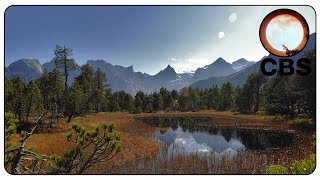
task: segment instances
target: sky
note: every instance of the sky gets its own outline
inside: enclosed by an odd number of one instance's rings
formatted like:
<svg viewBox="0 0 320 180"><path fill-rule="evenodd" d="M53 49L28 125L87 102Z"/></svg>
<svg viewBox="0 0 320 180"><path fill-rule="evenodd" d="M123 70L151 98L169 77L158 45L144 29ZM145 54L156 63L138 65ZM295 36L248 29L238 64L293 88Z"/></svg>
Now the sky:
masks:
<svg viewBox="0 0 320 180"><path fill-rule="evenodd" d="M54 58L54 49L56 45L64 45L73 49L73 57L80 65L85 64L87 60L95 60L102 59L114 65L129 66L133 65L134 70L154 75L164 68L169 64L178 72L189 72L212 63L221 56L229 63L241 58L253 61L257 61L269 53L261 45L259 38L259 30L260 24L265 16L272 11L281 8L289 8L295 10L304 16L309 25L310 33L315 32L315 12L310 6L293 7L271 6L140 6L11 6L6 10L5 17L5 66L20 59L38 59L42 65Z"/></svg>

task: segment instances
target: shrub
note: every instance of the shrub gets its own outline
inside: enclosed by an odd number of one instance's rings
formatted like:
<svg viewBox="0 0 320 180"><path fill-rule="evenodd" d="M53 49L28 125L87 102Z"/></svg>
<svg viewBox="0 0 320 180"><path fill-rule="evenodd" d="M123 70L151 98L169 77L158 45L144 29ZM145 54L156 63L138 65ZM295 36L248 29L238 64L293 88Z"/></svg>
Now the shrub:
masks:
<svg viewBox="0 0 320 180"><path fill-rule="evenodd" d="M137 107L133 113L136 114L142 113L143 111L139 106L138 109Z"/></svg>
<svg viewBox="0 0 320 180"><path fill-rule="evenodd" d="M267 169L266 173L269 174L289 174L289 172L287 168L283 166L279 165L271 165L273 166L268 166Z"/></svg>
<svg viewBox="0 0 320 180"><path fill-rule="evenodd" d="M169 112L173 110L169 107L167 107L166 109L165 107L165 112Z"/></svg>
<svg viewBox="0 0 320 180"><path fill-rule="evenodd" d="M93 165L97 163L104 162L108 161L115 157L118 153L122 151L122 147L119 143L121 139L119 133L115 131L115 124L105 124L96 127L92 130L87 130L83 127L75 123L72 127L75 133L69 132L67 136L67 141L72 142L76 145L74 149L69 149L65 151L63 156L53 155L51 158L55 163L56 166L51 173L62 174L81 174L87 169ZM87 151L87 149L91 149L91 151Z"/></svg>
<svg viewBox="0 0 320 180"><path fill-rule="evenodd" d="M11 113L5 113L5 138L6 142L9 141L9 140L11 137L16 131L16 126L14 122L14 115Z"/></svg>
<svg viewBox="0 0 320 180"><path fill-rule="evenodd" d="M293 164L292 171L293 174L310 174L314 171L316 166L315 156L316 155L312 154L309 159L301 160L303 161L298 161Z"/></svg>
<svg viewBox="0 0 320 180"><path fill-rule="evenodd" d="M291 169L290 175L291 174L310 174L315 170L316 164L315 160L315 156L313 153L310 157L310 158L299 161L296 161L290 169ZM287 168L281 165L271 165L273 166L268 166L266 172L268 174L289 174L289 172Z"/></svg>

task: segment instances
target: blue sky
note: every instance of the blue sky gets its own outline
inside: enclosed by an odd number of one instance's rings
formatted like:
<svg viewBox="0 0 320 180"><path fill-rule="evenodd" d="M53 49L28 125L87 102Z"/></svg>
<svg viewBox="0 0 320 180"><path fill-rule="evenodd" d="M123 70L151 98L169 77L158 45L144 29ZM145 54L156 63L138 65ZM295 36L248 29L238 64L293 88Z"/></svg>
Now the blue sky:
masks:
<svg viewBox="0 0 320 180"><path fill-rule="evenodd" d="M210 64L221 56L229 62L243 57L249 60L257 61L268 54L261 44L259 38L259 27L262 20L270 11L284 7L277 7L207 6L98 6L14 6L7 9L5 16L5 65L7 66L14 61L25 58L36 58L42 63L50 61L54 56L53 51L56 45L64 45L73 48L73 56L79 64L83 64L88 60L103 59L115 65L129 66L133 65L135 71L139 71L154 74L165 68L169 64L179 72L192 70ZM311 33L315 32L315 16L312 8L305 6L303 7L288 7L297 11L305 17L309 25Z"/></svg>

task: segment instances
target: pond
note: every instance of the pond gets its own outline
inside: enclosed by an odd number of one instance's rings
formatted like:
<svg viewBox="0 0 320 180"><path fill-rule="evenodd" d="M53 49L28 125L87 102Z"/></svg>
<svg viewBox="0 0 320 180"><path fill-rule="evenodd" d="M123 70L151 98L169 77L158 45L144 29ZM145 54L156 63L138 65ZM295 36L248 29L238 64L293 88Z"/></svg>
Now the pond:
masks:
<svg viewBox="0 0 320 180"><path fill-rule="evenodd" d="M156 130L153 135L158 142L165 144L167 154L175 155L179 155L183 154L188 155L193 154L202 155L225 156L233 157L242 152L247 151L259 151L259 152L275 150L282 148L289 148L294 140L294 135L292 132L275 130L264 130L251 128L229 127L214 127L206 125L206 122L210 121L214 121L214 117L202 116L190 116L184 117L178 116L180 117L159 117L137 118L139 120L151 126L161 127L161 130Z"/></svg>
<svg viewBox="0 0 320 180"><path fill-rule="evenodd" d="M254 125L239 126L228 123L228 117L224 117L204 114L190 114L181 115L177 114L164 114L151 116L142 114L135 117L135 121L141 122L153 127L154 131L148 131L138 134L145 137L153 137L155 141L159 143L159 149L152 154L143 154L131 161L125 161L124 163L106 169L107 173L130 174L265 174L267 166L278 164L283 164L288 165L292 164L297 160L303 159L312 152L315 152L315 145L312 140L312 135L306 134L295 129L288 128L288 130L282 129L277 126L252 126ZM140 144L147 149L149 144ZM129 150L135 152L140 149L131 149Z"/></svg>

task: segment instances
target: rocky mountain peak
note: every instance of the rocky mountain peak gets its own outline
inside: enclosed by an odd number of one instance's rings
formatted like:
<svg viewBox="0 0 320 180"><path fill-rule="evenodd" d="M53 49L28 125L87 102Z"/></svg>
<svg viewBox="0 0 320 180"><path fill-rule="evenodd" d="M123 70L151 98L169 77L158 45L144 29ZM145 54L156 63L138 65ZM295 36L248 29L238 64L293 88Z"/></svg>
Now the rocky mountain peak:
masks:
<svg viewBox="0 0 320 180"><path fill-rule="evenodd" d="M5 70L11 73L6 73L10 79L16 76L19 76L26 81L34 80L40 77L44 70L43 68L37 59L21 59L17 61L16 61L9 65Z"/></svg>

